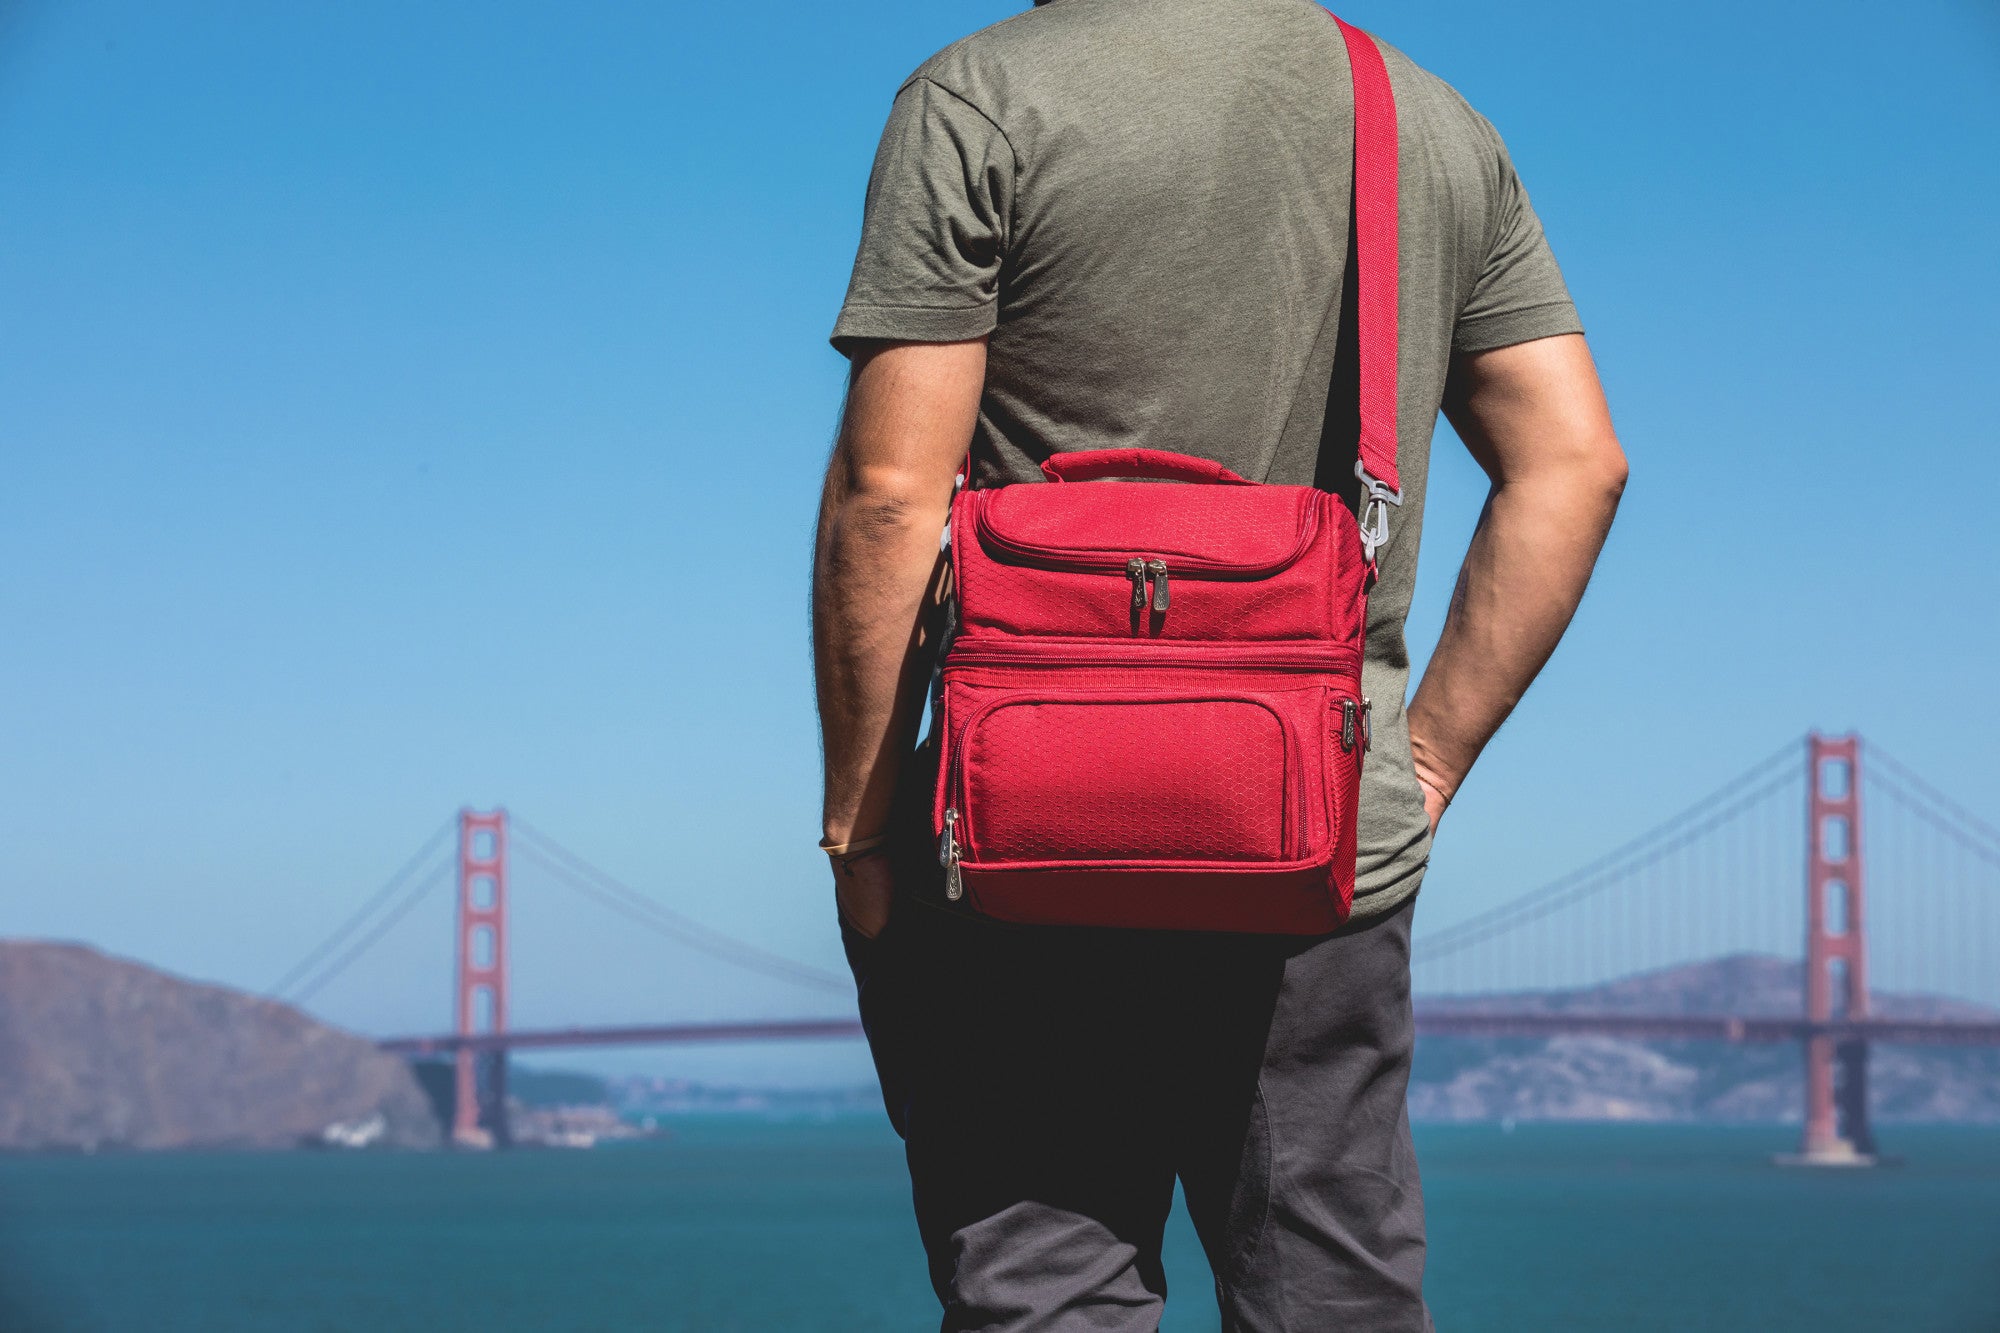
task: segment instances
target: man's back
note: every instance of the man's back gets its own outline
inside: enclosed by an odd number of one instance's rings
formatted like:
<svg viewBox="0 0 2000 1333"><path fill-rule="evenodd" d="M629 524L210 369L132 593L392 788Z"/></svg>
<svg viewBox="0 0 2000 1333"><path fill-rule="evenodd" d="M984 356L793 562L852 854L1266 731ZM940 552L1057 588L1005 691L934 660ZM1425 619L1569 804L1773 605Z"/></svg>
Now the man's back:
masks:
<svg viewBox="0 0 2000 1333"><path fill-rule="evenodd" d="M1335 23L1307 0L1056 0L958 42L927 62L901 90L876 165L857 268L834 338L941 341L989 336L985 385L973 445L975 484L1033 481L1049 452L1134 445L1210 457L1257 481L1346 487L1353 458L1351 380L1337 374L1351 194L1352 108L1347 58ZM1406 503L1395 513L1371 605L1366 684L1382 742L1365 771L1356 915L1381 914L1417 889L1430 828L1411 766L1402 708L1409 664L1401 632L1414 580L1429 443L1453 355L1579 330L1575 311L1497 134L1444 83L1385 48L1401 128L1400 456Z"/></svg>
<svg viewBox="0 0 2000 1333"><path fill-rule="evenodd" d="M1338 26L1305 0L1057 0L946 49L901 89L877 157L854 279L834 336L855 367L822 501L815 565L814 638L827 780L822 825L859 1000L892 1121L906 1139L915 1208L946 1330L1157 1331L1165 1295L1160 1240L1177 1181L1212 1264L1223 1326L1235 1333L1330 1328L1425 1333L1423 1208L1404 1099L1415 1045L1409 964L1414 903L1435 820L1559 638L1580 599L1626 472L1586 347L1564 285L1496 134L1446 86L1385 50L1399 124L1399 470L1404 490L1370 601L1364 684L1377 721L1362 784L1356 920L1319 937L1003 927L946 894L922 766L908 758L922 702L927 597L939 578L937 537L969 442L976 484L1031 483L1049 452L1136 445L1212 458L1253 479L1352 492L1356 409L1347 272L1353 125L1348 57ZM1441 403L1493 484L1438 643L1409 708L1403 626L1414 576L1430 438ZM1132 817L1174 819L1170 790Z"/></svg>

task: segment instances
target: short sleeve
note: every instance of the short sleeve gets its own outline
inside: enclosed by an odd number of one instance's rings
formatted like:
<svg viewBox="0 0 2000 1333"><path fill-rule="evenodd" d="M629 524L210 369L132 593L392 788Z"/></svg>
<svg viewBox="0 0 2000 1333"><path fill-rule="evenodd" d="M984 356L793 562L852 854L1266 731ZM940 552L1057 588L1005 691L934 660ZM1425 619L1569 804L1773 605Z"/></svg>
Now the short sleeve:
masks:
<svg viewBox="0 0 2000 1333"><path fill-rule="evenodd" d="M831 336L835 347L848 353L851 340L872 339L927 342L961 341L981 337L995 327L1001 266L1005 255L1016 164L1009 143L996 125L972 105L929 79L917 78L899 91L878 150L869 184L860 243L848 291Z"/></svg>
<svg viewBox="0 0 2000 1333"><path fill-rule="evenodd" d="M1485 259L1454 327L1453 352L1462 353L1485 351L1560 334L1582 332L1582 326L1559 267L1519 177L1498 134L1482 122L1491 139L1497 167Z"/></svg>

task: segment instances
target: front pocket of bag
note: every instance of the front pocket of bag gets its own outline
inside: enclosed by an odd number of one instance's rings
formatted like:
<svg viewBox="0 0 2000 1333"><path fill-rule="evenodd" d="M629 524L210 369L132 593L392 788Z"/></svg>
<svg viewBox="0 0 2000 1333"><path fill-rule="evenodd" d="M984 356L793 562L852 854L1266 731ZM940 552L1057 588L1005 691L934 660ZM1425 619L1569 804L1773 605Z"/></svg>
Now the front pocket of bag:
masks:
<svg viewBox="0 0 2000 1333"><path fill-rule="evenodd" d="M975 864L1233 864L1286 861L1296 856L1300 832L1300 749L1295 727L1278 703L1255 695L1206 691L1115 697L1108 694L1009 693L980 703L956 738L950 797L963 858Z"/></svg>

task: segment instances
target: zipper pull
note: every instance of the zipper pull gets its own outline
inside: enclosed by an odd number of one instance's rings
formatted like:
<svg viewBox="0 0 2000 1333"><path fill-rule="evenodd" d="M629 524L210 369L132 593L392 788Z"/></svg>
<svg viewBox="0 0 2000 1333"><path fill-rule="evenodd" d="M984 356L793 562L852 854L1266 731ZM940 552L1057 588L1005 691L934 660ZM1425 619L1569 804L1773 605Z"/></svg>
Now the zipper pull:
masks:
<svg viewBox="0 0 2000 1333"><path fill-rule="evenodd" d="M1147 589L1146 584L1147 566L1145 560L1134 556L1127 563L1125 572L1133 585L1132 606L1133 612L1143 612L1147 603Z"/></svg>
<svg viewBox="0 0 2000 1333"><path fill-rule="evenodd" d="M1361 707L1362 741L1364 753L1372 749L1372 701L1364 696Z"/></svg>
<svg viewBox="0 0 2000 1333"><path fill-rule="evenodd" d="M1343 699L1341 703L1342 718L1341 727L1341 741L1344 749L1350 752L1354 749L1357 737L1357 707L1352 699Z"/></svg>
<svg viewBox="0 0 2000 1333"><path fill-rule="evenodd" d="M1145 567L1153 579L1152 611L1164 613L1168 610L1170 601L1168 568L1163 560L1155 559L1146 563Z"/></svg>
<svg viewBox="0 0 2000 1333"><path fill-rule="evenodd" d="M955 836L955 825L960 815L955 808L948 808L944 815L944 829L940 839L939 860L947 871L945 888L947 900L955 902L963 897L963 887L959 866L960 852Z"/></svg>

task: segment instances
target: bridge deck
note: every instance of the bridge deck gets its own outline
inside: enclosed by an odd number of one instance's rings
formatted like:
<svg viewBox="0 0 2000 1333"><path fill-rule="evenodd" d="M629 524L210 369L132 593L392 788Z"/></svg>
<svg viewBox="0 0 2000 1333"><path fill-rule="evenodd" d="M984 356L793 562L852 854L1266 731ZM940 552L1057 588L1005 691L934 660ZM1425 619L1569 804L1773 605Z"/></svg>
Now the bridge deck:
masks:
<svg viewBox="0 0 2000 1333"><path fill-rule="evenodd" d="M1711 1040L1733 1042L1794 1042L1818 1035L1896 1044L1953 1045L2000 1045L2000 1022L1974 1022L1872 1019L1814 1024L1798 1018L1710 1016L1701 1015L1561 1014L1427 1009L1417 1009L1417 1031L1428 1036L1545 1038L1562 1035L1598 1035L1640 1040ZM781 1021L516 1030L493 1033L404 1036L379 1041L381 1049L407 1054L438 1054L464 1049L479 1050L856 1038L864 1034L857 1019L810 1019Z"/></svg>

